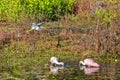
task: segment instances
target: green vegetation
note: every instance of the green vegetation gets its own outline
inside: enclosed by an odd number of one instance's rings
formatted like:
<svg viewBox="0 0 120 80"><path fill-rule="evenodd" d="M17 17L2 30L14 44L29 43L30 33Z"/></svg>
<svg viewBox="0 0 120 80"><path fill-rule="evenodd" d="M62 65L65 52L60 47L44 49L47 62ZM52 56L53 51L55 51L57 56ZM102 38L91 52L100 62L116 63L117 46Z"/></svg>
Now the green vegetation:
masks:
<svg viewBox="0 0 120 80"><path fill-rule="evenodd" d="M0 79L4 78L8 80L12 79L19 80L25 79L26 80L32 80L37 78L38 79L42 79L37 75L42 73L47 74L47 78L51 78L55 80L56 80L59 75L56 75L48 74L49 69L44 72L43 66L44 67L48 69L48 62L50 57L52 56L56 56L68 63L71 61L75 62L77 64L80 59L89 58L93 58L100 63L107 63L111 62L112 64L117 62L120 60L119 55L120 57L120 8L119 10L120 4L120 0L65 0L0 0L0 56L0 71L1 71L0 75ZM30 29L29 23L34 22L40 22L42 21L46 22L45 23L43 29L39 31L29 31ZM76 71L72 73L72 69L70 74L80 75L78 74L84 75ZM36 72L39 70L41 72ZM76 77L76 80L78 78L80 77ZM84 76L83 79L84 80Z"/></svg>
<svg viewBox="0 0 120 80"><path fill-rule="evenodd" d="M0 10L1 18L6 20L10 20L17 21L19 20L21 16L24 17L30 17L31 15L35 17L35 19L41 20L45 19L50 20L57 20L59 16L65 15L66 14L70 14L71 12L71 8L74 2L74 0L43 0L45 1L41 0L1 0L0 3Z"/></svg>
<svg viewBox="0 0 120 80"><path fill-rule="evenodd" d="M46 1L40 0L1 0L0 3L1 31L1 42L0 40L1 45L0 48L2 49L7 46L12 46L14 50L15 43L13 46L13 43L21 42L23 43L16 46L33 45L40 44L38 48L36 49L48 49L56 51L56 50L59 46L61 50L67 52L84 55L92 55L96 54L97 55L101 54L102 55L108 53L112 53L118 55L120 51L119 39L120 39L119 33L120 29L119 30L120 21L119 23L120 18L119 9L119 0L107 0L109 1L103 0L99 1L95 0L90 2L89 0L44 0ZM41 21L45 21L45 29L40 32L36 32L34 31L26 32L29 31L28 24L33 21L37 22ZM27 47L28 49L28 46L26 46L26 48L25 49L21 47L21 52L24 52ZM42 45L42 44L44 40L44 45ZM10 24L12 25L7 25Z"/></svg>

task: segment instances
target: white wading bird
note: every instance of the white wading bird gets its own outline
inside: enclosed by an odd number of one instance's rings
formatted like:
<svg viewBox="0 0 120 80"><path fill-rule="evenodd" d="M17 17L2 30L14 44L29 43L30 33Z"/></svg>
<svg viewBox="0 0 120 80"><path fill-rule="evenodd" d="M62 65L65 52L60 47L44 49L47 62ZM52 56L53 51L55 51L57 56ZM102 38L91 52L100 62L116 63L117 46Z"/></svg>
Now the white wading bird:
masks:
<svg viewBox="0 0 120 80"><path fill-rule="evenodd" d="M41 22L37 24L36 23L32 23L30 24L31 26L31 30L40 30L41 29L44 22Z"/></svg>
<svg viewBox="0 0 120 80"><path fill-rule="evenodd" d="M53 65L64 66L64 63L62 62L58 62L58 58L56 57L51 57L50 60L51 65Z"/></svg>

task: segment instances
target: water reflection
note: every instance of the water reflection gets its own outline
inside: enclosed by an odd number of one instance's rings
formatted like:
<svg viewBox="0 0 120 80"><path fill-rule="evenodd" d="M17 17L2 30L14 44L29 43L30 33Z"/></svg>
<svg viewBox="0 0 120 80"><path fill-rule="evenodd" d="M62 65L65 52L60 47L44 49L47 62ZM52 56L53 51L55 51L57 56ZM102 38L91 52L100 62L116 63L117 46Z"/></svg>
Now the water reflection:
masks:
<svg viewBox="0 0 120 80"><path fill-rule="evenodd" d="M68 65L62 66L53 66L48 64L42 63L36 64L38 63L31 63L28 65L23 64L25 65L15 66L17 65L13 66L8 66L10 65L5 66L1 64L0 67L0 80L13 80L13 78L17 78L16 79L20 77L20 80L22 79L25 80L120 80L120 62L118 63L102 63L100 68L89 67L83 66L79 66L78 67L77 62L74 62L75 60L72 62L73 61L68 62L64 60L67 64ZM47 57L46 60L48 60Z"/></svg>
<svg viewBox="0 0 120 80"><path fill-rule="evenodd" d="M64 66L54 66L50 65L50 72L55 74L59 73L59 70L63 70L64 68Z"/></svg>
<svg viewBox="0 0 120 80"><path fill-rule="evenodd" d="M84 70L84 73L87 75L92 75L94 73L99 71L99 70L98 66L96 69L96 67L92 67L80 66L80 70Z"/></svg>

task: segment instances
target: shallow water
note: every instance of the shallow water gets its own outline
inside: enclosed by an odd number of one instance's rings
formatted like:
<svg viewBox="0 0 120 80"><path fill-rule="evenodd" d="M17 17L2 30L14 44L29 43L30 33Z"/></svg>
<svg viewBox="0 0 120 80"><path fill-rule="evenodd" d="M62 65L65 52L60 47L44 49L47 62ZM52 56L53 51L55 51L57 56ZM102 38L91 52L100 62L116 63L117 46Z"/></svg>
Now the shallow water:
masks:
<svg viewBox="0 0 120 80"><path fill-rule="evenodd" d="M69 61L69 63L67 59L65 62L65 66L64 67L58 66L51 66L47 63L39 63L41 64L30 63L29 65L25 65L19 64L21 65L10 66L9 64L9 68L7 67L1 67L0 70L0 80L119 80L120 78L120 64L118 63L111 64L105 63L100 65L102 66L99 68L89 68L82 66L80 67L77 63L79 62L77 61Z"/></svg>
<svg viewBox="0 0 120 80"><path fill-rule="evenodd" d="M120 78L120 66L119 64L115 65L117 64L101 64L103 65L99 68L89 68L84 66L78 67L80 66L65 67L64 68L58 67L54 67L50 68L50 73L51 73L50 75L52 76L48 79L64 80L119 80ZM52 78L53 76L55 77L53 78ZM54 75L52 75L53 73Z"/></svg>

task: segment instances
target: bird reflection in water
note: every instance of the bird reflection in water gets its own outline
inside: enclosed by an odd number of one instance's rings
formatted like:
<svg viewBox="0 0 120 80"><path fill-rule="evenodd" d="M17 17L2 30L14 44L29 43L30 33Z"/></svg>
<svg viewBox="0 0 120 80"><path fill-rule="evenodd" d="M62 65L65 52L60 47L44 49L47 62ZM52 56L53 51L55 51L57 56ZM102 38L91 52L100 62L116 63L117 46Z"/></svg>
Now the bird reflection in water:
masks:
<svg viewBox="0 0 120 80"><path fill-rule="evenodd" d="M60 70L63 70L64 68L64 66L56 66L50 65L50 72L54 74L58 74Z"/></svg>

